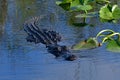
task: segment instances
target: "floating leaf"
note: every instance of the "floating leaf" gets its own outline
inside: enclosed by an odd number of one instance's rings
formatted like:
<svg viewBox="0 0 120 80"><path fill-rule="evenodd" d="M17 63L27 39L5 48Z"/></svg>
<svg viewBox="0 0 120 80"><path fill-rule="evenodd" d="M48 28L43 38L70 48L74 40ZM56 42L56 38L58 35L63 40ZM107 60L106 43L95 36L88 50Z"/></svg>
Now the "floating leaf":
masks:
<svg viewBox="0 0 120 80"><path fill-rule="evenodd" d="M97 42L96 38L90 38L85 41L82 41L72 47L73 50L77 50L88 49L92 49L98 47L99 45L98 40Z"/></svg>
<svg viewBox="0 0 120 80"><path fill-rule="evenodd" d="M118 5L114 5L112 9L112 12L114 19L119 19L120 17L120 7L119 9Z"/></svg>
<svg viewBox="0 0 120 80"><path fill-rule="evenodd" d="M100 18L104 19L111 20L113 19L112 12L109 10L108 5L106 5L102 7L101 8L99 12L100 14Z"/></svg>
<svg viewBox="0 0 120 80"><path fill-rule="evenodd" d="M114 6L108 5L106 5L102 7L101 8L99 12L100 14L100 18L102 18L102 20L110 22L115 22L113 23L117 22L116 19L120 19L120 7L119 9L118 5L112 5Z"/></svg>
<svg viewBox="0 0 120 80"><path fill-rule="evenodd" d="M110 40L107 44L106 48L107 48L108 51L116 52L120 52L120 45L115 41L117 40Z"/></svg>

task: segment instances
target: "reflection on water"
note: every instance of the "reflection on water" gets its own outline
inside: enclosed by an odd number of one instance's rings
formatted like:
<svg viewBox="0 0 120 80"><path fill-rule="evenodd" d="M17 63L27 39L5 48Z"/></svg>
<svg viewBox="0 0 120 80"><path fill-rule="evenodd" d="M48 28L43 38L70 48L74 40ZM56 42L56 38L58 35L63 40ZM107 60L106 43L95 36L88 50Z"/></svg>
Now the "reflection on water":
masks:
<svg viewBox="0 0 120 80"><path fill-rule="evenodd" d="M6 0L1 0L0 3L0 40L1 42L1 38L4 31L4 24L6 19L7 9L7 4Z"/></svg>
<svg viewBox="0 0 120 80"><path fill-rule="evenodd" d="M0 3L0 24L4 24L6 18L7 8L7 4L6 0L1 0Z"/></svg>
<svg viewBox="0 0 120 80"><path fill-rule="evenodd" d="M64 38L62 43L61 44L71 45L83 39L93 36L95 36L100 30L108 28L112 29L115 31L120 31L119 24L104 23L104 24L99 22L96 17L92 18L88 20L89 23L94 24L94 27L90 27L89 25L85 27L77 28L79 27L73 27L67 24L67 17L65 12L60 8L56 6L54 0L0 0L0 80L119 80L120 78L119 76L120 72L120 54L118 53L114 53L106 51L104 46L93 50L80 51L79 53L74 53L79 56L81 57L77 60L72 62L62 61L60 61L54 58L52 55L47 53L45 47L41 44L42 45L38 44L27 43L25 40L26 34L23 30L23 23L28 19L35 16L46 15L44 18L39 21L40 28L41 27L45 27L49 29L53 29L58 31ZM67 75L64 77L62 76Z"/></svg>

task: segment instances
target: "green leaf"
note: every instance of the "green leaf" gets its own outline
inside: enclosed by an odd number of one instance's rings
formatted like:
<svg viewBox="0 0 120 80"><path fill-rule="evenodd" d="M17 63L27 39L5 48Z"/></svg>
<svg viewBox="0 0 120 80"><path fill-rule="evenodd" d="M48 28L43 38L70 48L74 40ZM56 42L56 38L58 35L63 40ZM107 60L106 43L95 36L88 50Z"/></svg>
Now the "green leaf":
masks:
<svg viewBox="0 0 120 80"><path fill-rule="evenodd" d="M73 50L78 50L87 49L91 49L95 48L99 46L98 44L99 44L97 40L95 39L97 38L90 38L85 41L81 41L77 44L72 47Z"/></svg>
<svg viewBox="0 0 120 80"><path fill-rule="evenodd" d="M61 1L56 1L56 4L59 5L63 2Z"/></svg>
<svg viewBox="0 0 120 80"><path fill-rule="evenodd" d="M116 40L117 43L120 47L120 34L119 36Z"/></svg>
<svg viewBox="0 0 120 80"><path fill-rule="evenodd" d="M71 4L70 8L71 6L71 8L74 7L78 6L80 4L79 0L74 0Z"/></svg>
<svg viewBox="0 0 120 80"><path fill-rule="evenodd" d="M120 47L118 43L117 44L116 40L110 40L107 45L106 47L108 51L116 52L120 52Z"/></svg>
<svg viewBox="0 0 120 80"><path fill-rule="evenodd" d="M112 12L114 19L119 19L120 17L120 7L119 9L118 5L114 5L112 9Z"/></svg>
<svg viewBox="0 0 120 80"><path fill-rule="evenodd" d="M102 7L101 8L99 12L100 14L100 18L104 19L111 20L113 19L112 12L109 10L108 5L106 5Z"/></svg>
<svg viewBox="0 0 120 80"><path fill-rule="evenodd" d="M90 5L78 5L77 8L77 10L91 10L92 8L92 6Z"/></svg>

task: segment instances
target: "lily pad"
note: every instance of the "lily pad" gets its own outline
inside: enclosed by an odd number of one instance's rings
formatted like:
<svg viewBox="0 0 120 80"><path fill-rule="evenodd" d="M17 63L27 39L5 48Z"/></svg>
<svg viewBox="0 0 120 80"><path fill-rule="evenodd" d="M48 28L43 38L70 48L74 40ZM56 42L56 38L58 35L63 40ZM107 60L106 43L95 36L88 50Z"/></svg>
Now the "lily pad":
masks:
<svg viewBox="0 0 120 80"><path fill-rule="evenodd" d="M99 45L99 44L97 40L95 39L97 38L89 38L89 39L82 41L81 41L77 44L72 47L73 50L79 50L88 49L92 49L100 46Z"/></svg>

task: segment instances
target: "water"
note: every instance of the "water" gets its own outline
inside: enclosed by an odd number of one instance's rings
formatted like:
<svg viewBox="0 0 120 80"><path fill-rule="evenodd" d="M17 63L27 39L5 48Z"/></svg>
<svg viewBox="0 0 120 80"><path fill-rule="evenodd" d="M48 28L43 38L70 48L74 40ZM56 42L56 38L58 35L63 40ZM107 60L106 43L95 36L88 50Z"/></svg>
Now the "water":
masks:
<svg viewBox="0 0 120 80"><path fill-rule="evenodd" d="M104 46L96 49L90 50L81 51L78 53L74 53L80 57L75 61L71 62L57 59L55 59L53 55L47 53L45 46L41 44L35 44L26 42L25 38L26 38L27 34L23 31L23 23L27 20L35 16L41 16L45 15L45 17L39 21L39 26L45 28L56 30L58 32L64 37L62 42L60 43L65 45L70 46L83 39L94 36L101 30L109 28L113 30L118 31L120 30L119 26L120 26L119 24L106 23L101 23L97 20L96 19L98 18L92 18L88 20L88 23L94 24L94 27L90 27L89 25L85 27L77 28L79 27L74 27L68 24L68 17L68 13L64 12L61 8L55 5L54 0L5 0L1 0L0 3L0 80L119 80L120 78L119 73L120 75L120 54L107 51Z"/></svg>

